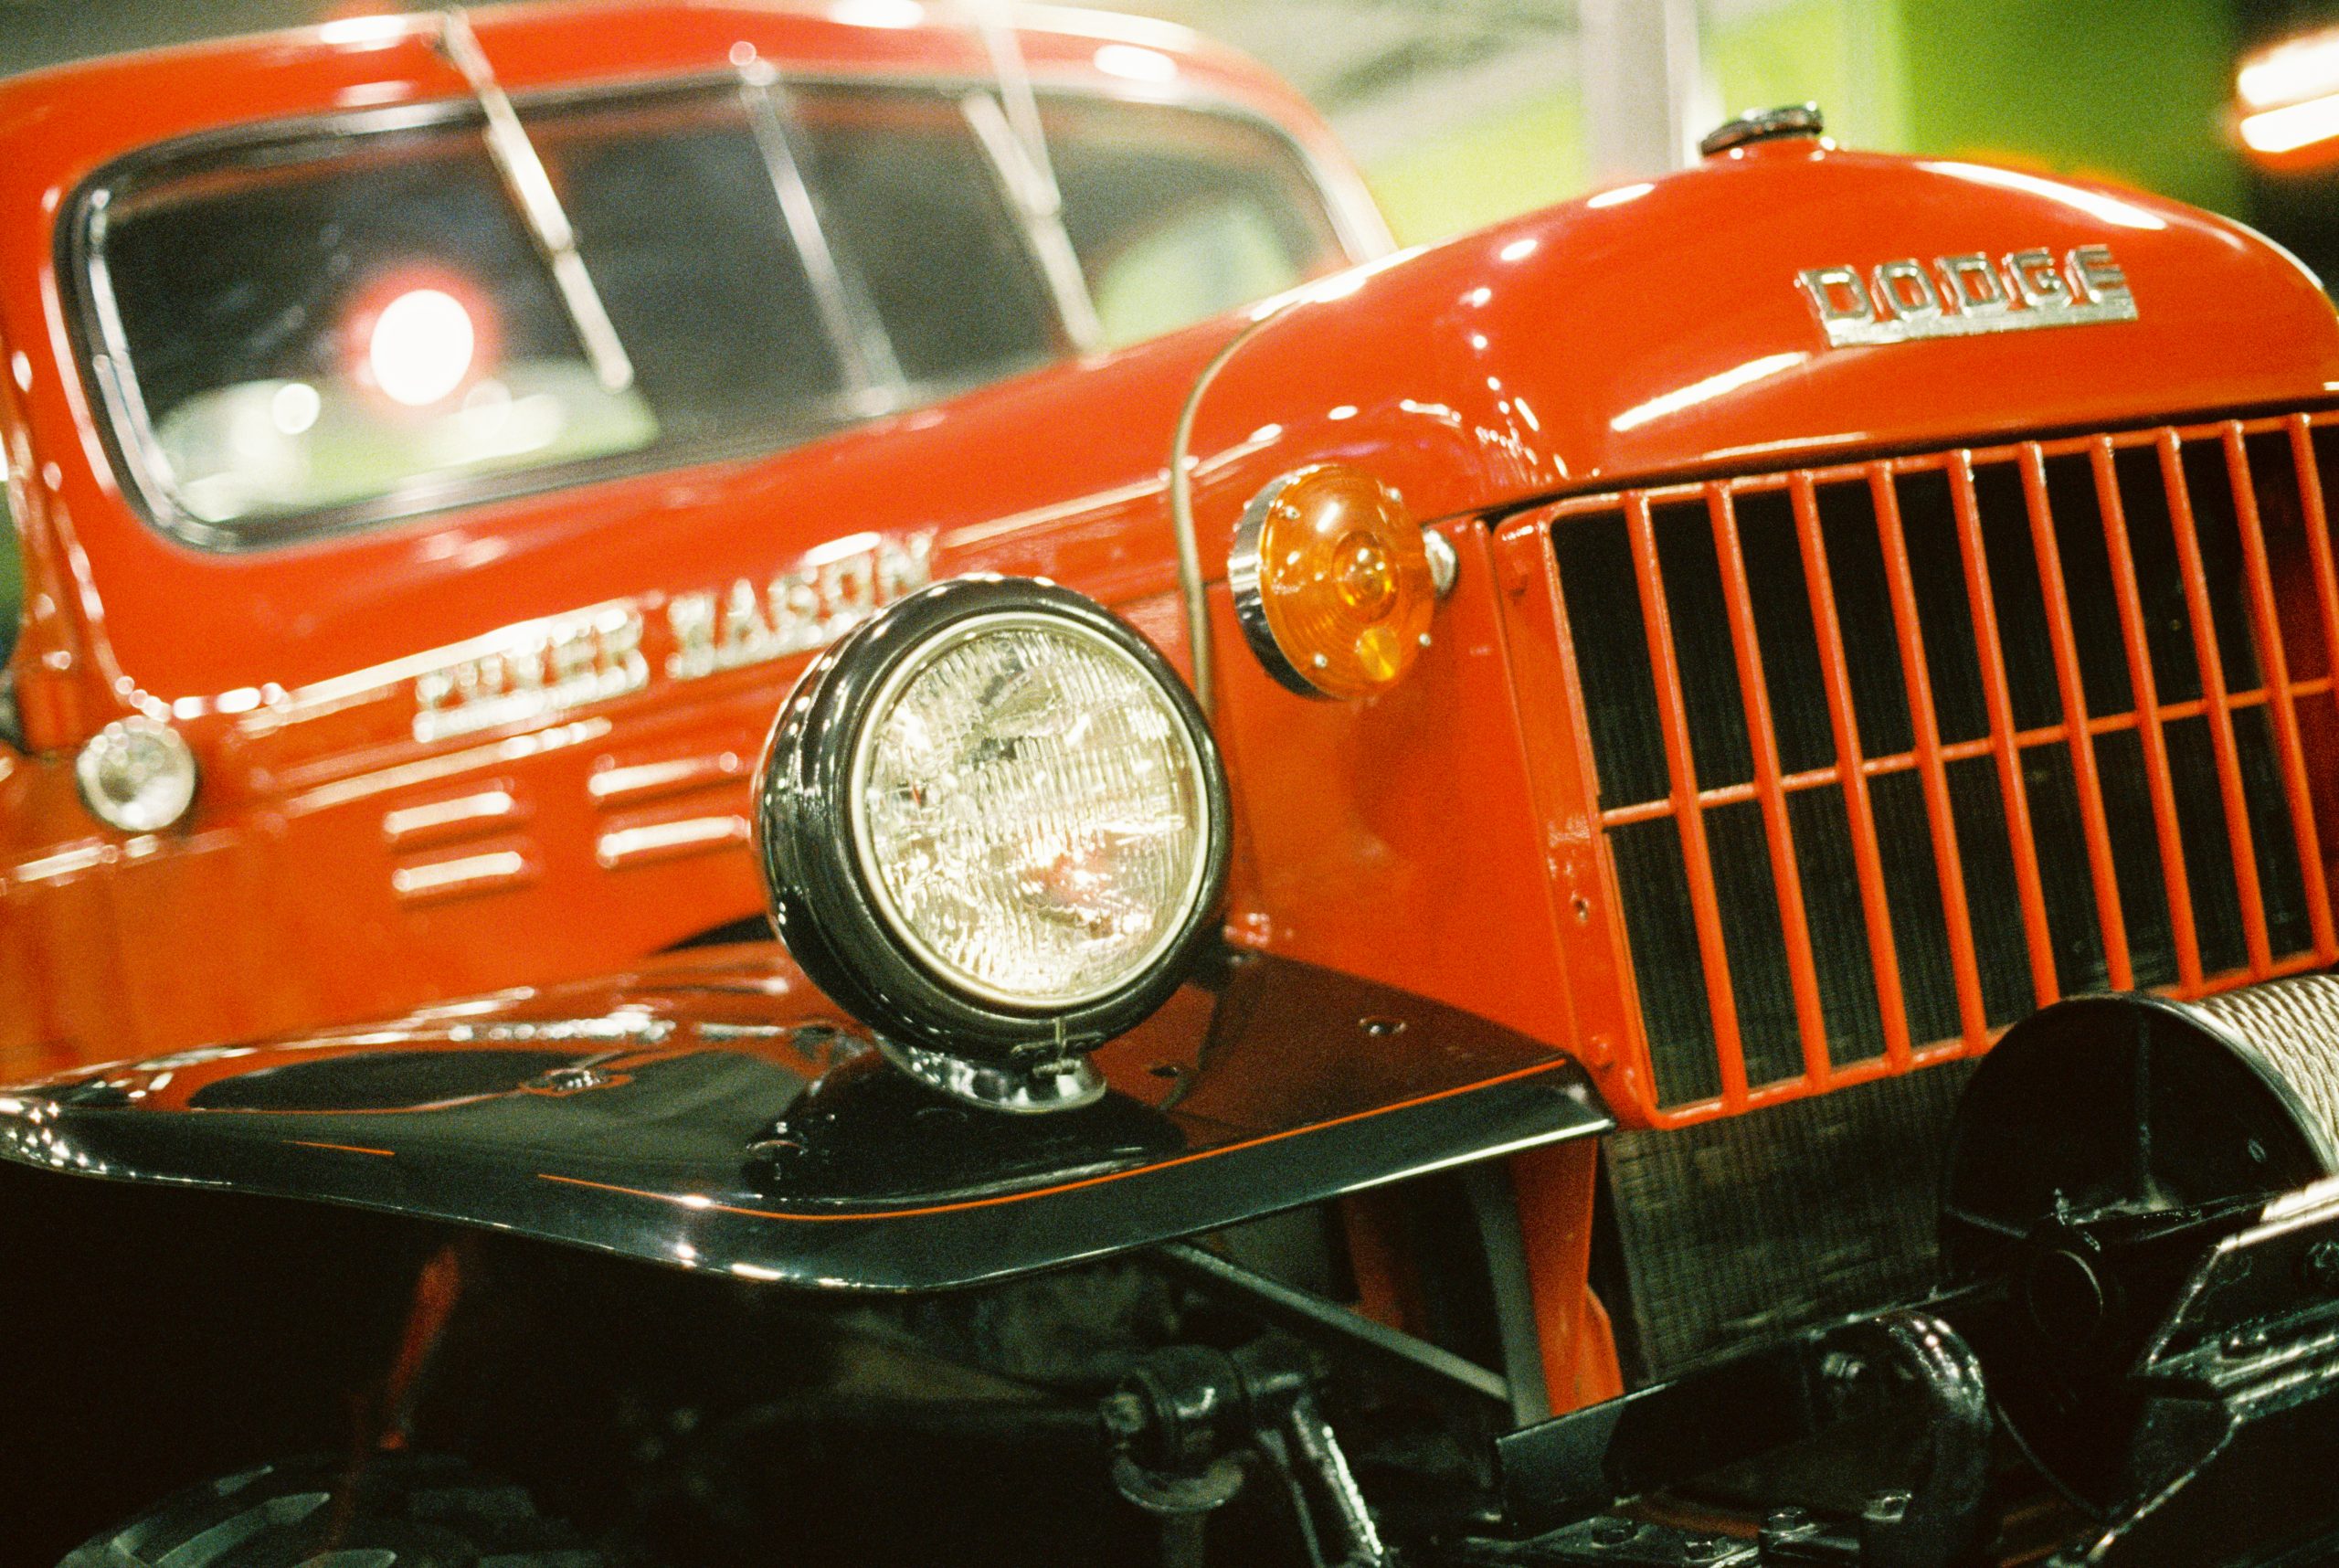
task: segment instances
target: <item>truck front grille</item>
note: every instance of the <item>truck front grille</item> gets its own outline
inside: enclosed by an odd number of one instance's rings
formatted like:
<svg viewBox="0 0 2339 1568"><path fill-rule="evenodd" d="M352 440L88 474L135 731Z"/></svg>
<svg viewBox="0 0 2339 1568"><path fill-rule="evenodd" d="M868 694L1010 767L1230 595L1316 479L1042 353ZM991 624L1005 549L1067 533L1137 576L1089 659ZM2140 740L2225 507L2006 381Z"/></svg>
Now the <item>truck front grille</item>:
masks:
<svg viewBox="0 0 2339 1568"><path fill-rule="evenodd" d="M1600 848L1631 959L1639 1063L1667 1120L1743 1107L1980 1049L2004 1025L2058 997L2089 990L2149 988L2187 996L2327 963L2339 954L2323 868L2339 759L2331 649L2339 645L2339 598L2324 475L2339 472L2339 416L2302 415L1953 451L1575 499L1552 512L1562 633L1596 780Z"/></svg>

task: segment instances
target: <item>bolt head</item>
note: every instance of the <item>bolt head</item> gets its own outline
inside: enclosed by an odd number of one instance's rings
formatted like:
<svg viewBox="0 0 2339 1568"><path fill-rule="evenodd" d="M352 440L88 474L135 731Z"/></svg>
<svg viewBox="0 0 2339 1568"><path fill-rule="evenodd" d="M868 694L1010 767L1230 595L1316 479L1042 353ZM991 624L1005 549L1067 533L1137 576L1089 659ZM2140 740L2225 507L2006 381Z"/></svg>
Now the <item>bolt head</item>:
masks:
<svg viewBox="0 0 2339 1568"><path fill-rule="evenodd" d="M1148 1414L1144 1400L1133 1393L1118 1392L1107 1396L1099 1406L1100 1424L1110 1436L1126 1439L1143 1432L1148 1425Z"/></svg>
<svg viewBox="0 0 2339 1568"><path fill-rule="evenodd" d="M1867 1362L1858 1356L1844 1351L1829 1351L1821 1361L1821 1374L1828 1381L1840 1386L1848 1386L1861 1380L1868 1372Z"/></svg>
<svg viewBox="0 0 2339 1568"><path fill-rule="evenodd" d="M1773 1510L1766 1519L1764 1528L1767 1532L1779 1536L1793 1537L1808 1533L1817 1529L1817 1521L1807 1510L1797 1507L1785 1507Z"/></svg>
<svg viewBox="0 0 2339 1568"><path fill-rule="evenodd" d="M1868 1520L1885 1524L1897 1523L1903 1520L1913 1501L1912 1494L1905 1490L1884 1490L1872 1494L1864 1505L1863 1515Z"/></svg>

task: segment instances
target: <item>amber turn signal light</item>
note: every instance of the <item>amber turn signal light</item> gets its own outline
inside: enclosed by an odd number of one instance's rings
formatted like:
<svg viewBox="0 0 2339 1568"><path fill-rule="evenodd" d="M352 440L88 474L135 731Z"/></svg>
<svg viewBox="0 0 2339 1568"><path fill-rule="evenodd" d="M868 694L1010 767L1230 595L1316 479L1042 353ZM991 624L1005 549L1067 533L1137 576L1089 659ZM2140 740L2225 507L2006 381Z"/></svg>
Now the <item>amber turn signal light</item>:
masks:
<svg viewBox="0 0 2339 1568"><path fill-rule="evenodd" d="M1249 505L1236 532L1229 560L1229 579L1239 620L1254 653L1279 683L1304 694L1345 698L1371 695L1396 684L1428 644L1438 588L1424 535L1395 492L1371 475L1351 467L1328 464L1302 469L1272 482Z"/></svg>

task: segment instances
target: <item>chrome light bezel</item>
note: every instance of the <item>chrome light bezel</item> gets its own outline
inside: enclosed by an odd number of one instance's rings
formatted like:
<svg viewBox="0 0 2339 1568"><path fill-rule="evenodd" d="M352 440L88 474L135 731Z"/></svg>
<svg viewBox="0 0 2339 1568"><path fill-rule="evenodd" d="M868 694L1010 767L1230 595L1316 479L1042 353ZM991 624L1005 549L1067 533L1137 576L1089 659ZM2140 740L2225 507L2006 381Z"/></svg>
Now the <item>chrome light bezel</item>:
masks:
<svg viewBox="0 0 2339 1568"><path fill-rule="evenodd" d="M74 759L75 784L86 808L104 824L125 833L142 834L161 832L182 821L192 808L199 784L200 768L185 738L175 727L142 715L112 721L83 745ZM123 770L143 763L145 775L132 783L121 777Z"/></svg>
<svg viewBox="0 0 2339 1568"><path fill-rule="evenodd" d="M1261 542L1267 518L1286 490L1317 469L1310 467L1280 475L1259 492L1246 506L1231 538L1226 577L1237 620L1254 657L1275 683L1297 695L1329 701L1331 694L1316 686L1295 664L1276 639L1266 616L1262 582Z"/></svg>
<svg viewBox="0 0 2339 1568"><path fill-rule="evenodd" d="M1086 1051L1143 1021L1176 990L1214 929L1230 854L1229 812L1224 773L1206 722L1177 672L1134 630L1086 597L1040 580L970 577L936 584L889 607L815 660L784 704L758 768L754 831L776 930L812 982L894 1047L984 1062L1057 1058ZM1167 926L1130 979L1085 993L1054 999L1013 997L957 971L909 928L878 874L862 802L877 719L915 676L952 648L991 630L1041 623L1105 645L1138 665L1164 692L1200 781L1205 815L1204 842L1180 916Z"/></svg>

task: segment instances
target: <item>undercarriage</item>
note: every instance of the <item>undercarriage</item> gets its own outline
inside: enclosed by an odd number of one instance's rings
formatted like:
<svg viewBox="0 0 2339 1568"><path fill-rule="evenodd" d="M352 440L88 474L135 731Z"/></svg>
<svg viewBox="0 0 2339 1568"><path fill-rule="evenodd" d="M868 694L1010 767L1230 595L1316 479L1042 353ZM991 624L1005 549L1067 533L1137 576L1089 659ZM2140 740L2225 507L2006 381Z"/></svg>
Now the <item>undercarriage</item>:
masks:
<svg viewBox="0 0 2339 1568"><path fill-rule="evenodd" d="M1242 1564L1829 1564L1928 1568L2019 1563L2308 1564L2338 1555L2339 1184L2326 1178L2328 1131L2279 1060L2309 1065L2334 982L2312 977L2207 1006L2099 997L2056 1008L2014 1033L1978 1074L1878 1086L1856 1113L1890 1127L1955 1088L1934 1251L1921 1286L1780 1329L1754 1322L1682 1359L1625 1254L1644 1191L1611 1177L1596 1281L1614 1307L1631 1392L1572 1410L1518 1329L1517 1215L1484 1165L1009 1283L921 1295L833 1298L629 1266L530 1242L249 1200L78 1185L47 1245L100 1225L122 1241L62 1296L20 1310L106 1311L120 1326L93 1364L26 1367L16 1379L11 1446L43 1455L55 1476L176 1477L197 1485L160 1503L102 1499L121 1519L69 1559L79 1568L306 1562L323 1552L391 1552L374 1562L723 1565L794 1562ZM94 1498L53 1491L16 1502L12 1562L52 1563L87 1534ZM1394 1298L1361 1284L1357 1249L1394 1241L1407 1266ZM1875 1180L1916 1202L1936 1163L1920 1159ZM1782 1292L1803 1266L1784 1234L1771 1238ZM109 1410L139 1412L128 1448Z"/></svg>

